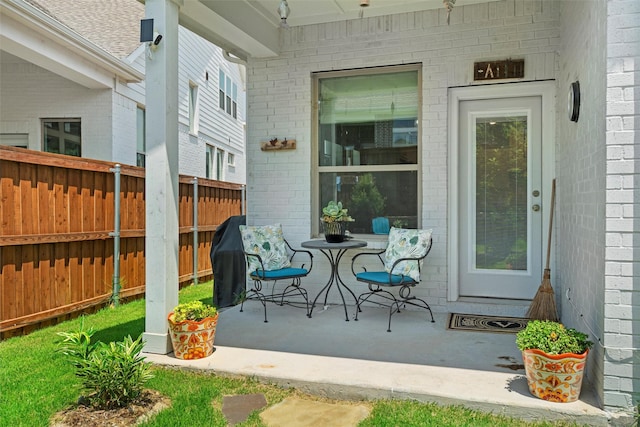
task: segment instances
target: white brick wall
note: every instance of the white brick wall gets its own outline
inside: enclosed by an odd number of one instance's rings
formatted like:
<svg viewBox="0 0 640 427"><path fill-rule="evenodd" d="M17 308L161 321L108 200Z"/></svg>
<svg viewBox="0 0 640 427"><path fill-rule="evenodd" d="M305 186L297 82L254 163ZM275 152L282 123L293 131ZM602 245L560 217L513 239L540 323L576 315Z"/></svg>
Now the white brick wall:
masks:
<svg viewBox="0 0 640 427"><path fill-rule="evenodd" d="M436 310L446 311L447 269L447 150L447 87L473 84L473 62L487 59L525 58L525 80L555 79L556 56L559 40L558 2L510 1L456 7L451 15L451 26L446 25L446 13L443 9L292 28L282 32L283 48L280 57L267 59L251 59L248 66L248 129L247 133L248 187L248 221L252 224L282 223L287 237L296 244L311 237L311 217L320 213L311 212L312 149L311 144L311 72L420 62L423 66L422 155L422 227L434 229L434 247L429 257L418 293L430 302ZM277 152L261 152L258 144L275 136L297 139L297 149ZM314 277L306 282L323 284L327 274L325 262L320 255L316 260L319 268L314 265ZM345 280L351 278L346 256L343 262ZM350 284L357 293L361 286L349 280Z"/></svg>
<svg viewBox="0 0 640 427"><path fill-rule="evenodd" d="M603 369L603 350L599 343L602 338L604 313L605 229L605 140L604 104L602 100L607 96L605 86L606 2L598 1L564 2L561 12L561 45L559 53L557 138L556 159L557 196L556 257L556 275L553 281L562 319L568 325L590 334L596 344L591 352L588 377L596 387L598 395L602 399ZM569 121L567 115L567 95L570 83L576 80L580 81L581 95L580 117L577 123Z"/></svg>
<svg viewBox="0 0 640 427"><path fill-rule="evenodd" d="M607 4L607 45L602 47L606 52L606 104L605 108L606 122L605 144L606 150L605 170L606 182L605 267L604 284L607 294L605 301L603 341L605 345L603 401L606 408L626 408L630 410L638 403L637 393L639 381L636 364L640 362L639 352L640 332L639 324L640 302L637 296L640 273L639 234L638 207L640 203L640 165L638 153L640 142L637 119L640 106L640 1L609 0Z"/></svg>

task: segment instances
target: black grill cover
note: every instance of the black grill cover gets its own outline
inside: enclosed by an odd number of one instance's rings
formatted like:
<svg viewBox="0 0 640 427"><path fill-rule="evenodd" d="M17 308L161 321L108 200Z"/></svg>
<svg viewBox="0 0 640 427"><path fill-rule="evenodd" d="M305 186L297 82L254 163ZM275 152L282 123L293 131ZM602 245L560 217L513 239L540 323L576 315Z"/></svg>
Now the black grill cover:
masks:
<svg viewBox="0 0 640 427"><path fill-rule="evenodd" d="M246 276L246 267L241 236L238 226L246 224L246 216L231 216L218 227L213 237L210 255L214 277L213 294L213 302L216 307L221 308L235 305L240 303L240 297L245 290Z"/></svg>

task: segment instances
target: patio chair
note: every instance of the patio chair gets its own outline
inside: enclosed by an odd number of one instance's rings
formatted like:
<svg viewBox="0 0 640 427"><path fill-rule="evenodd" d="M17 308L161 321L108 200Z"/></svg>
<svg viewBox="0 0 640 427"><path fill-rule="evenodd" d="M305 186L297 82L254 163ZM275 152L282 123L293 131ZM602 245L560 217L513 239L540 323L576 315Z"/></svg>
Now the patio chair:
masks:
<svg viewBox="0 0 640 427"><path fill-rule="evenodd" d="M254 285L243 295L240 311L243 311L244 301L248 299L258 299L264 307L264 323L268 322L267 317L267 303L271 302L281 306L286 304L298 307L302 306L306 308L306 313L309 317L309 306L308 293L301 285L301 279L310 273L313 263L313 256L311 252L292 248L283 237L282 229L280 224L256 226L239 225L248 274ZM297 255L296 262L299 262L301 257L308 257L309 265L307 269L303 263L300 267L293 267L292 262ZM277 281L291 281L284 289L276 290ZM263 287L263 282L273 282L270 293Z"/></svg>
<svg viewBox="0 0 640 427"><path fill-rule="evenodd" d="M432 322L434 322L433 314L428 303L422 299L411 295L411 289L420 282L421 267L424 259L431 250L432 242L432 230L406 229L391 227L389 234L389 240L386 250L374 252L362 252L356 255L352 259L351 269L357 281L367 283L368 291L359 295L356 302L356 309L355 320L358 321L358 313L362 311L363 304L367 302L389 308L388 327L387 331L391 332L391 316L409 305L428 310ZM384 269L377 271L369 271L364 267L362 272L355 272L355 263L374 256L382 263ZM398 289L397 295L390 291L394 288Z"/></svg>

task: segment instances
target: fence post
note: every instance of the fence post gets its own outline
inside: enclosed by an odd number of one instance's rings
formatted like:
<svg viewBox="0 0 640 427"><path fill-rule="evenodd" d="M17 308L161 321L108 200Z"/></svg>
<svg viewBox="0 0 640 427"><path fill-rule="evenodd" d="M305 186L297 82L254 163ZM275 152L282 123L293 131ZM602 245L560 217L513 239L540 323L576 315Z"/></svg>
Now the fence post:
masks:
<svg viewBox="0 0 640 427"><path fill-rule="evenodd" d="M114 306L119 306L119 294L121 286L120 281L120 199L120 194L121 184L120 180L121 174L121 165L116 163L115 168L111 168L110 171L114 173L115 186L114 193L114 231L109 233L110 236L114 237L114 268L112 282L112 302Z"/></svg>
<svg viewBox="0 0 640 427"><path fill-rule="evenodd" d="M194 186L193 197L193 229L193 279L194 285L198 284L198 221L198 178L194 177L192 182Z"/></svg>
<svg viewBox="0 0 640 427"><path fill-rule="evenodd" d="M246 215L246 185L242 185L241 190L241 213L242 215Z"/></svg>

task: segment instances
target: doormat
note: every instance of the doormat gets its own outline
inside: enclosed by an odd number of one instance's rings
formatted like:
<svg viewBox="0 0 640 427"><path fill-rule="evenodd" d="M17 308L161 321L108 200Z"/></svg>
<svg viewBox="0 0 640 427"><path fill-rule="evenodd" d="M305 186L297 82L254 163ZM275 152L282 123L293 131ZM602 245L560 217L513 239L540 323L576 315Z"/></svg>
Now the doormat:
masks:
<svg viewBox="0 0 640 427"><path fill-rule="evenodd" d="M512 333L516 333L525 328L530 319L499 316L493 316L466 314L450 313L447 328L453 330L461 330L487 332Z"/></svg>

